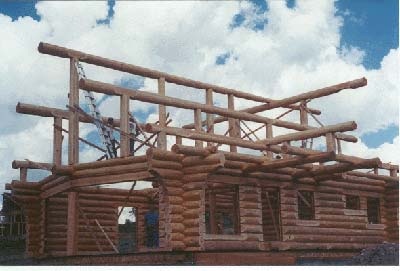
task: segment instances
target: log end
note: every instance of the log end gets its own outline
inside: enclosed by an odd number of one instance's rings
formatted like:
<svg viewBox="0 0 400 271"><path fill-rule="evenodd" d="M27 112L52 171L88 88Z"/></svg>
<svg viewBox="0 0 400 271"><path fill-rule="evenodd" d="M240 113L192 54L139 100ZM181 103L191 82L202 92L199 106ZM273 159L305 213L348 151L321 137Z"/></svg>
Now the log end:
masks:
<svg viewBox="0 0 400 271"><path fill-rule="evenodd" d="M171 147L171 151L175 153L179 153L179 144L175 144Z"/></svg>
<svg viewBox="0 0 400 271"><path fill-rule="evenodd" d="M350 86L351 89L353 89L365 86L367 85L367 80L364 76L363 78L361 78L352 82Z"/></svg>
<svg viewBox="0 0 400 271"><path fill-rule="evenodd" d="M153 133L153 129L151 128L153 128L152 124L148 123L146 125L145 123L144 130L144 131L149 133Z"/></svg>
<svg viewBox="0 0 400 271"><path fill-rule="evenodd" d="M17 162L18 161L14 160L12 162L12 168L14 169L18 169L19 168L17 164Z"/></svg>
<svg viewBox="0 0 400 271"><path fill-rule="evenodd" d="M16 111L17 113L21 113L21 104L19 101L16 106Z"/></svg>
<svg viewBox="0 0 400 271"><path fill-rule="evenodd" d="M5 190L12 190L12 185L10 183L6 183L5 186Z"/></svg>
<svg viewBox="0 0 400 271"><path fill-rule="evenodd" d="M44 54L45 53L44 48L44 42L40 42L38 46L38 50L39 52Z"/></svg>

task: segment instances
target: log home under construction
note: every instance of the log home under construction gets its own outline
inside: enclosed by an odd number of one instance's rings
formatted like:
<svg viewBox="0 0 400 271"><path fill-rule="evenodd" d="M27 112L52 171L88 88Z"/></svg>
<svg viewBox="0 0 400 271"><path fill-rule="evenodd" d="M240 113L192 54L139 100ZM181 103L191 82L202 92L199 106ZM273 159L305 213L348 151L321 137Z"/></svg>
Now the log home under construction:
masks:
<svg viewBox="0 0 400 271"><path fill-rule="evenodd" d="M342 154L341 145L343 141L356 142L357 138L344 132L356 130L357 124L353 121L324 126L317 117L322 112L307 106L310 101L348 89L356 89L367 85L367 80L362 78L278 100L261 97L252 94L201 82L41 42L37 50L43 54L70 59L70 87L67 110L21 103L15 108L18 113L54 118L53 163L26 160L12 162L13 168L20 170L20 179L5 185L11 191L13 200L23 208L26 222L26 252L28 257L37 258L61 257L84 264L128 263L176 263L191 254L190 262L196 264L294 264L296 259L304 257L346 257L364 248L376 245L385 241L398 243L398 166L381 162L379 158L368 159ZM88 79L83 72L82 62L158 81L158 92L131 89ZM136 250L124 255L119 249L118 219L124 208L134 208L136 217ZM101 115L96 105L93 92L120 97L120 119L112 119ZM139 123L131 113L130 100L158 104L158 121L154 123ZM190 87L199 92L205 92L206 101L196 102L167 96L168 84ZM153 249L146 246L147 233L145 216L153 207L157 208L159 245ZM193 111L193 122L179 127L173 127L166 106ZM103 147L79 137L79 123L92 123L97 126ZM79 141L105 152L96 162L79 163ZM52 174L38 182L29 182L26 175L29 169L48 169ZM235 102L238 98L258 103L253 107L235 111ZM68 164L62 164L63 131L68 137ZM276 119L257 114L277 108L286 109ZM214 93L226 96L227 104L225 108L214 105L213 98ZM106 188L103 184L115 184L132 181L132 189ZM324 139L325 149L313 150L312 141L317 138ZM84 94L91 112L85 112L79 100L81 90ZM299 123L282 120L290 112L299 114ZM150 182L153 188L139 190L134 189L136 182ZM228 123L226 134L217 134L215 127L224 122ZM274 135L274 126L286 129L284 134ZM321 127L309 126L309 116L317 121ZM68 130L62 127L62 121L68 121Z"/></svg>

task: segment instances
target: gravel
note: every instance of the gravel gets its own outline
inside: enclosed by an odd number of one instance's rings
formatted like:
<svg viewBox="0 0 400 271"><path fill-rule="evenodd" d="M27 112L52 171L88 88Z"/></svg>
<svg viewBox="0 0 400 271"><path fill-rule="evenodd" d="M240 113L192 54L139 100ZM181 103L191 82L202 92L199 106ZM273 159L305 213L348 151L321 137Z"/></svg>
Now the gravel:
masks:
<svg viewBox="0 0 400 271"><path fill-rule="evenodd" d="M363 249L359 255L353 257L350 261L349 265L388 265L392 266L395 265L399 266L399 244L393 243L386 243L386 242L382 244L372 248Z"/></svg>

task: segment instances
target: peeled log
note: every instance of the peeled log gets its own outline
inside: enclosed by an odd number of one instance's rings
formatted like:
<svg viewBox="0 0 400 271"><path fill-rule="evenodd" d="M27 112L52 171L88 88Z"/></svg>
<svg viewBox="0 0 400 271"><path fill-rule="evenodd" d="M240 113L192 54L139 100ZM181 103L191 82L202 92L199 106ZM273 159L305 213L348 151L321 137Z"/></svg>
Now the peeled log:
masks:
<svg viewBox="0 0 400 271"><path fill-rule="evenodd" d="M147 148L146 155L148 160L154 159L157 160L168 160L177 162L181 162L184 157L185 156L181 154L177 154L173 152L159 149L153 148L149 148L148 150Z"/></svg>
<svg viewBox="0 0 400 271"><path fill-rule="evenodd" d="M12 163L12 168L15 169L23 168L36 169L42 169L51 171L53 164L51 163L43 163L39 162L27 161L14 160Z"/></svg>
<svg viewBox="0 0 400 271"><path fill-rule="evenodd" d="M369 168L373 168L379 165L381 162L379 158L374 158L372 159L364 159L362 162L354 164L346 163L337 163L333 165L316 166L312 168L314 169L296 172L292 177L297 178L311 176L328 175L337 173L346 172L355 169Z"/></svg>
<svg viewBox="0 0 400 271"><path fill-rule="evenodd" d="M92 169L78 170L73 173L72 177L76 179L78 178L87 177L92 177L105 175L109 175L123 173L130 173L137 172L145 170L147 170L149 164L145 163L136 163L134 164L122 165L109 167L105 167Z"/></svg>
<svg viewBox="0 0 400 271"><path fill-rule="evenodd" d="M291 141L303 140L311 138L315 138L324 135L328 133L337 132L352 131L357 128L357 124L353 121L342 123L334 125L331 125L299 132L292 133L274 137L269 139L260 140L256 143L261 143L269 145L276 145L284 142Z"/></svg>
<svg viewBox="0 0 400 271"><path fill-rule="evenodd" d="M367 79L363 77L363 78L358 79L331 86L308 92L276 101L269 103L266 109L267 110L271 109L285 106L305 100L313 99L321 97L330 95L338 92L344 89L354 89L368 85L367 84Z"/></svg>
<svg viewBox="0 0 400 271"><path fill-rule="evenodd" d="M326 152L320 154L310 155L306 157L302 157L288 158L275 160L265 161L264 163L260 164L247 165L241 169L244 171L247 172L258 170L270 170L274 169L287 167L294 166L307 163L319 162L324 162L330 160L335 157L335 152Z"/></svg>
<svg viewBox="0 0 400 271"><path fill-rule="evenodd" d="M181 154L195 156L207 156L213 153L216 153L218 148L216 147L218 146L209 146L205 148L195 147L189 146L185 146L180 144L176 144L171 147L171 151Z"/></svg>
<svg viewBox="0 0 400 271"><path fill-rule="evenodd" d="M193 156L185 157L182 161L183 166L188 167L201 165L220 164L224 164L226 160L224 154L220 153L214 153L216 154L211 154L206 157Z"/></svg>

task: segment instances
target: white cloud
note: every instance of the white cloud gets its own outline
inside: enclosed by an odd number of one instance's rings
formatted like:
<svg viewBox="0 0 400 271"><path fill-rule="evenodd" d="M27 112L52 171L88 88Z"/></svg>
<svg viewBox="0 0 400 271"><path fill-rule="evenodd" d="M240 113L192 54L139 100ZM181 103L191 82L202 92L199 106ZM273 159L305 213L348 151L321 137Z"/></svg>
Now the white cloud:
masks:
<svg viewBox="0 0 400 271"><path fill-rule="evenodd" d="M16 116L15 104L19 101L64 108L67 103L68 77L69 64L67 60L38 54L36 49L39 42L44 41L76 49L110 58L228 87L234 88L277 99L365 76L368 80L368 86L360 89L346 90L339 94L313 101L310 106L322 109L323 114L320 118L326 124L354 120L360 125L355 135L360 136L364 133L378 130L398 123L399 64L399 49L394 49L383 59L379 70L366 70L361 63L365 54L362 49L349 46L340 48L341 28L344 22L343 18L335 13L334 1L320 1L298 0L294 9L287 8L284 1L268 1L269 10L262 14L249 2L222 1L164 2L144 1L132 2L126 1L116 2L114 9L115 13L109 25L97 25L95 21L105 18L107 13L106 2L63 3L59 2L39 2L36 6L42 21L37 22L26 16L15 21L0 13L0 34L4 42L0 42L0 57L2 61L0 68L0 87L2 98L0 105L3 121L0 125L1 163L0 175L3 183L9 181L16 173L10 170L10 160L27 158L38 161L51 161L51 120L40 120L36 117ZM95 80L119 83L126 74L88 65L84 65L88 77ZM167 95L198 101L204 100L204 91L167 84ZM378 155L391 160L389 147L369 149L361 143L348 146L361 156ZM119 117L119 99L106 99L100 107L104 115ZM168 108L175 123L183 124L192 121L193 115L186 110ZM231 28L232 18L239 13L246 15L246 21L238 28ZM142 90L156 91L156 80L146 78ZM86 148L82 153L82 160L90 160L98 155L95 150ZM231 54L225 65L215 65L216 57L227 52ZM266 18L268 22L263 30L255 31L250 27ZM135 111L150 112L148 106L134 103ZM226 96L216 95L215 103L226 106ZM238 100L237 108L252 106L250 102ZM283 112L275 110L264 115L275 116ZM299 114L291 113L287 119L297 120ZM82 136L94 130L92 126L81 132ZM155 121L154 114L148 116L148 121ZM277 135L281 129L274 129ZM225 129L221 126L221 134Z"/></svg>

